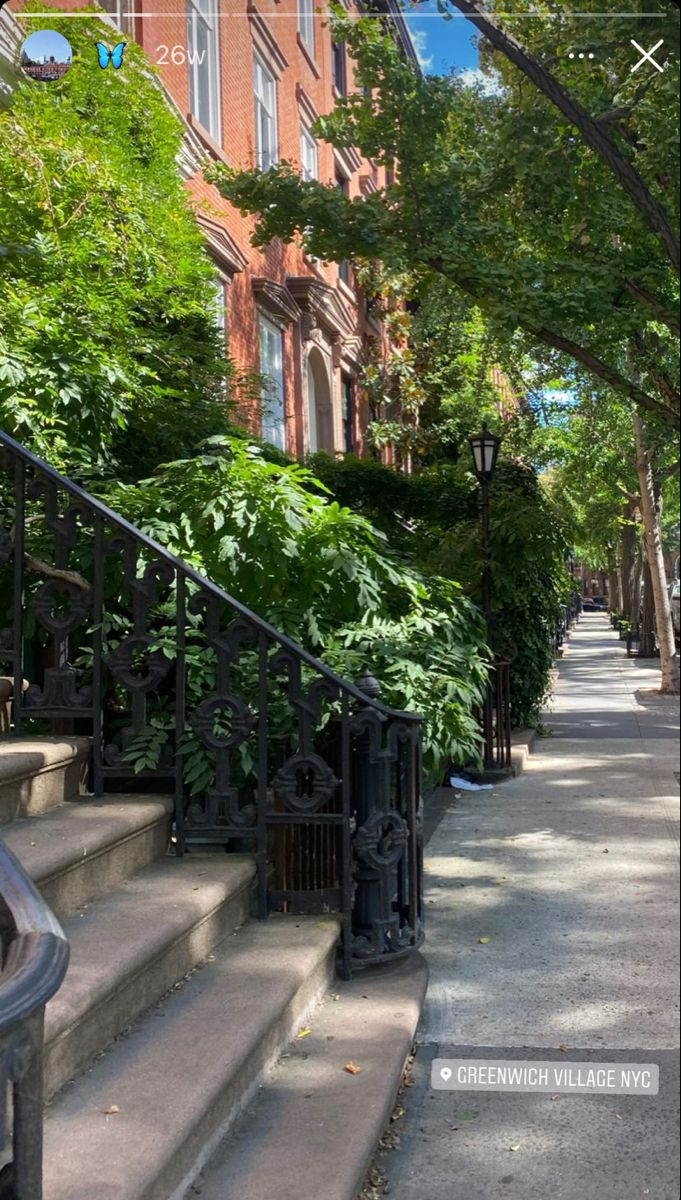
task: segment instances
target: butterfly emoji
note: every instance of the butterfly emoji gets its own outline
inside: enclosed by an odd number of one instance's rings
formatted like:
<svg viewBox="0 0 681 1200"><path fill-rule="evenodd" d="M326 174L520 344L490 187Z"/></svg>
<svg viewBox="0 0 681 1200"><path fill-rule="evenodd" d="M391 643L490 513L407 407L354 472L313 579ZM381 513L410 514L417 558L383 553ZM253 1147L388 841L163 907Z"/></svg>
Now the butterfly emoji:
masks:
<svg viewBox="0 0 681 1200"><path fill-rule="evenodd" d="M109 50L105 45L100 42L95 42L98 58L99 68L106 69L110 62L114 70L119 70L122 65L124 49L127 43L122 41L116 45L113 50Z"/></svg>

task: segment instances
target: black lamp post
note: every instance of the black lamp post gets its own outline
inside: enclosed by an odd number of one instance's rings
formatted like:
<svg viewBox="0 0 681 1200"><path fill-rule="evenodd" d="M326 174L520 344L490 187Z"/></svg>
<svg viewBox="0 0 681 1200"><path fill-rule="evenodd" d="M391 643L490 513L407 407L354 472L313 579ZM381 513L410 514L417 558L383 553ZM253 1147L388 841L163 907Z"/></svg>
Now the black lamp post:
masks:
<svg viewBox="0 0 681 1200"><path fill-rule="evenodd" d="M475 473L481 486L480 499L482 569L482 608L486 623L488 644L493 652L492 608L491 603L492 581L490 553L489 502L489 487L496 465L501 438L491 433L484 421L481 431L469 438ZM486 769L494 766L494 732L492 684L488 683L485 696L484 727L485 750L484 759Z"/></svg>

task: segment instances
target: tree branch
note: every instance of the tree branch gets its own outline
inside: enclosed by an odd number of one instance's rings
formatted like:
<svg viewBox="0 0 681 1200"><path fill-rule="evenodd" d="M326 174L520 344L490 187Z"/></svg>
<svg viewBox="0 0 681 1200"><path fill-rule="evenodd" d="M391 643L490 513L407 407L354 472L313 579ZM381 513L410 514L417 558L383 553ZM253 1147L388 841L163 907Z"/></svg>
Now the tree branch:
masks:
<svg viewBox="0 0 681 1200"><path fill-rule="evenodd" d="M580 132L585 141L598 155L623 188L651 231L658 237L676 270L681 268L681 251L678 238L665 211L651 193L641 176L590 114L570 94L557 79L532 57L516 39L505 31L486 13L482 12L472 0L450 0L484 35L494 47L501 51Z"/></svg>
<svg viewBox="0 0 681 1200"><path fill-rule="evenodd" d="M70 570L56 568L33 556L25 554L25 565L27 569L70 584L88 593L92 590L90 585L84 577L77 572Z"/></svg>
<svg viewBox="0 0 681 1200"><path fill-rule="evenodd" d="M636 383L628 379L585 347L546 328L538 330L527 330L544 343L570 356L617 391L628 396L638 406L663 417L667 421L679 426L679 411L668 406L647 393Z"/></svg>
<svg viewBox="0 0 681 1200"><path fill-rule="evenodd" d="M616 489L629 501L634 504L639 505L640 503L640 497L636 494L628 490L625 486L616 481L615 485Z"/></svg>
<svg viewBox="0 0 681 1200"><path fill-rule="evenodd" d="M551 348L566 354L582 365L592 374L606 383L619 393L625 395L640 407L661 417L675 428L679 428L679 411L677 407L671 407L647 393L636 383L624 376L586 347L545 327L537 328L518 317L518 327ZM429 260L428 265L468 295L479 305L484 305L485 298L473 282L459 276L453 277L446 268L443 260L437 257Z"/></svg>
<svg viewBox="0 0 681 1200"><path fill-rule="evenodd" d="M624 286L632 297L648 306L660 322L666 326L673 335L677 337L681 336L681 323L677 317L671 315L661 301L646 289L631 280L625 279Z"/></svg>

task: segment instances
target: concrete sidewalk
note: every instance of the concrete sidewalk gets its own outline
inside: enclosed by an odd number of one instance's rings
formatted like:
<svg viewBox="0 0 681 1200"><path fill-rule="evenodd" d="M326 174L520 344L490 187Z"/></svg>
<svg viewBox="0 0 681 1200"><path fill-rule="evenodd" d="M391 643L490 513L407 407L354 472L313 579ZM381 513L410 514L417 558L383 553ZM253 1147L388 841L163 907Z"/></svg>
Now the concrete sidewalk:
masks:
<svg viewBox="0 0 681 1200"><path fill-rule="evenodd" d="M554 734L539 741L523 775L488 792L466 794L444 814L428 845L426 887L430 983L400 1147L385 1163L396 1200L548 1200L549 1195L564 1200L679 1200L677 1139L678 1035L678 702L654 695L659 679L658 665L629 659L604 617L585 615L571 638L547 722ZM430 1091L430 1061L437 1056L494 1057L660 1063L661 1085L659 1097L505 1095L496 1093Z"/></svg>

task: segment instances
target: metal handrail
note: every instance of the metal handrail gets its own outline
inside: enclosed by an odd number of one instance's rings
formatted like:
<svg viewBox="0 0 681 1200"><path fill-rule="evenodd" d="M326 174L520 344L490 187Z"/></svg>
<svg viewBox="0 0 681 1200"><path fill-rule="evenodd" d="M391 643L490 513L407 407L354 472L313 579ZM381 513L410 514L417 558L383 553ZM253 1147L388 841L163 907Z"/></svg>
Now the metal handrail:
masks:
<svg viewBox="0 0 681 1200"><path fill-rule="evenodd" d="M4 959L0 964L0 1035L26 1019L47 1003L61 985L68 965L69 945L57 921L19 861L0 838L0 902L9 918L8 943ZM0 931L3 927L3 915L0 909Z"/></svg>
<svg viewBox="0 0 681 1200"><path fill-rule="evenodd" d="M388 717L416 723L420 722L419 714L390 708L338 675L307 651L224 590L111 509L101 501L58 472L0 429L0 444L5 446L60 487L88 506L106 520L166 562L183 575L232 609L284 649L295 654L303 662L364 706L368 706Z"/></svg>
<svg viewBox="0 0 681 1200"><path fill-rule="evenodd" d="M0 838L0 938L2 945L0 964L0 1136L5 1132L4 1106L9 1086L12 1090L12 1157L0 1173L0 1191L18 1200L42 1200L43 1122L43 1059L45 1006L61 985L69 962L69 945L56 919L18 860Z"/></svg>

